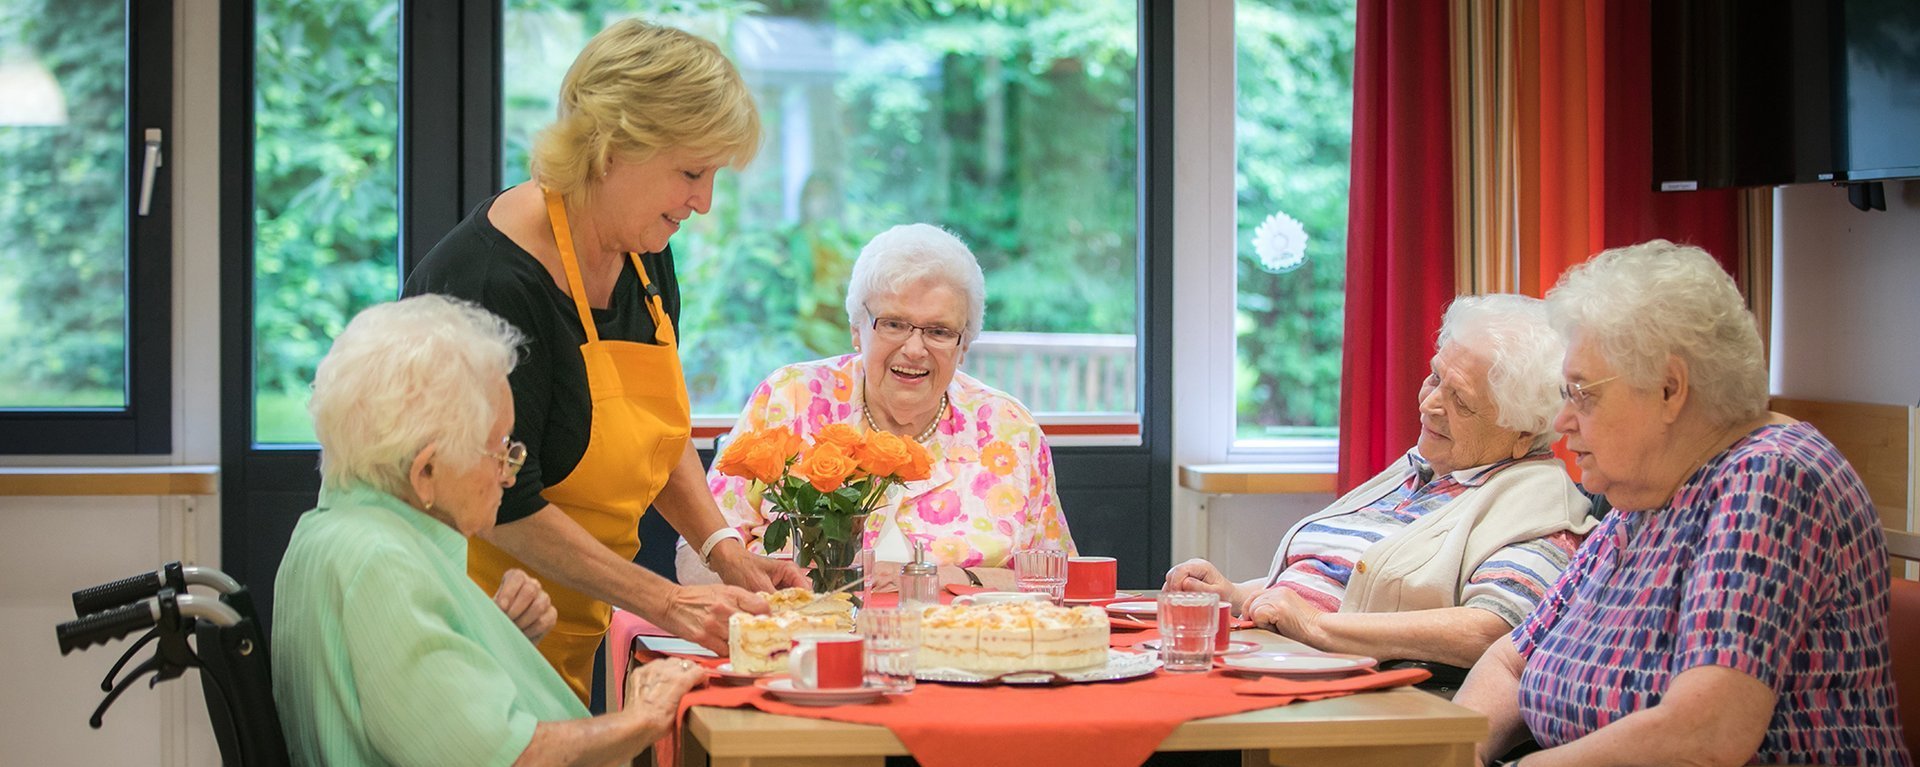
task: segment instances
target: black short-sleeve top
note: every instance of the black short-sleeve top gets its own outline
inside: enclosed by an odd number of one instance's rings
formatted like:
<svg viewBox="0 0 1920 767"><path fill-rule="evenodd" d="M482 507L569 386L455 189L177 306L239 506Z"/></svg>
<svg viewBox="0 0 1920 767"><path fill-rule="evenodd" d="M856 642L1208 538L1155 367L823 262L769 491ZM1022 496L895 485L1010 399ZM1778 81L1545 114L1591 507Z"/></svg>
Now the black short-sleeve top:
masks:
<svg viewBox="0 0 1920 767"><path fill-rule="evenodd" d="M564 480L578 464L588 445L592 412L584 361L578 349L587 339L572 299L556 285L542 264L493 225L487 216L498 195L482 202L429 251L404 282L403 296L435 293L472 301L505 319L527 336L521 359L509 377L516 413L514 437L528 445L528 458L512 487L505 490L496 521L503 525L529 516L547 504L542 491ZM645 291L630 259L624 259L607 309L591 310L601 339L657 343L655 325L645 303ZM665 309L677 329L679 323L680 297L670 249L639 257L651 280L661 292Z"/></svg>

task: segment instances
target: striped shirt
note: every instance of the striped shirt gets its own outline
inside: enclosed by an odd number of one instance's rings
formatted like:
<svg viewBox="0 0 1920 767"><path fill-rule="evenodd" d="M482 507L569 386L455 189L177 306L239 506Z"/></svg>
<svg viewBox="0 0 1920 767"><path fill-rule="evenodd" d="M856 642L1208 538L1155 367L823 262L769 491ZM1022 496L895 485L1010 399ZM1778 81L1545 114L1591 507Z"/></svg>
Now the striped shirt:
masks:
<svg viewBox="0 0 1920 767"><path fill-rule="evenodd" d="M1634 712L1656 706L1674 677L1697 666L1717 665L1745 673L1770 687L1779 696L1754 761L1760 763L1911 765L1897 720L1887 632L1889 577L1883 536L1863 483L1834 447L1809 424L1763 426L1697 470L1662 508L1646 512L1614 511L1594 532L1539 608L1510 637L1525 662L1519 685L1519 710L1536 740L1548 748L1576 740Z"/></svg>
<svg viewBox="0 0 1920 767"><path fill-rule="evenodd" d="M1286 563L1271 585L1289 588L1318 609L1328 612L1338 611L1355 566L1367 549L1485 482L1500 471L1523 460L1544 460L1541 456L1506 460L1433 478L1433 468L1413 450L1406 457L1417 471L1406 482L1363 508L1310 523L1296 533L1289 544ZM1514 626L1528 614L1564 568L1581 539L1577 534L1562 532L1504 547L1476 568L1463 588L1459 604L1491 611Z"/></svg>

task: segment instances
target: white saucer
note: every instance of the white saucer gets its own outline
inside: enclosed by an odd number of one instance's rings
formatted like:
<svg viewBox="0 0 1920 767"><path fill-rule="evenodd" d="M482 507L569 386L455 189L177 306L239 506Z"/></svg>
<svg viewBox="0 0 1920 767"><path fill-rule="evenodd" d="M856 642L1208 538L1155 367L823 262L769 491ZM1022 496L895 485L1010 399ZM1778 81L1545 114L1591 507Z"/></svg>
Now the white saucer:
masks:
<svg viewBox="0 0 1920 767"><path fill-rule="evenodd" d="M749 673L735 671L730 662L724 662L712 669L715 676L730 683L741 684L748 683L758 679L774 676L777 672Z"/></svg>
<svg viewBox="0 0 1920 767"><path fill-rule="evenodd" d="M1104 608L1110 615L1114 615L1139 619L1142 616L1151 617L1157 615L1158 605L1157 601L1151 600L1135 600L1133 601L1121 601L1108 604Z"/></svg>
<svg viewBox="0 0 1920 767"><path fill-rule="evenodd" d="M1225 651L1216 650L1214 656L1223 658L1230 656L1242 655L1259 651L1260 645L1255 642L1232 640ZM1138 643L1140 647L1157 651L1161 649L1161 641L1156 638Z"/></svg>
<svg viewBox="0 0 1920 767"><path fill-rule="evenodd" d="M1298 677L1317 677L1342 675L1374 668L1378 664L1376 659L1364 656L1329 653L1301 653L1267 652L1224 657L1219 663L1227 670L1247 674Z"/></svg>
<svg viewBox="0 0 1920 767"><path fill-rule="evenodd" d="M877 686L867 686L852 688L810 689L795 687L791 678L769 678L756 681L755 685L783 701L797 705L810 706L830 706L866 703L880 698L884 693L884 689Z"/></svg>

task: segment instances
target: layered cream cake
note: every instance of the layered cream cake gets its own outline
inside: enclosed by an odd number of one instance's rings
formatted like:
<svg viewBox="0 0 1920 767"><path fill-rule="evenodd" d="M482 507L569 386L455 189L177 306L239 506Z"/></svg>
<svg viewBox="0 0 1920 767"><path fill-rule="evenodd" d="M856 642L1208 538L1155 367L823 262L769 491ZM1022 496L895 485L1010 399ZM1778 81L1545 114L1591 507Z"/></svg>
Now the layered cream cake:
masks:
<svg viewBox="0 0 1920 767"><path fill-rule="evenodd" d="M1066 608L1044 603L1020 602L980 605L928 607L922 617L922 641L916 664L922 668L949 668L978 673L998 673L1027 670L1059 671L1104 665L1108 657L1109 625L1105 612L1095 607Z"/></svg>
<svg viewBox="0 0 1920 767"><path fill-rule="evenodd" d="M758 674L785 670L787 657L794 636L812 633L850 633L853 628L851 600L846 594L832 594L818 599L806 589L791 588L763 596L771 607L768 615L732 614L729 623L729 661L734 672L748 674Z"/></svg>

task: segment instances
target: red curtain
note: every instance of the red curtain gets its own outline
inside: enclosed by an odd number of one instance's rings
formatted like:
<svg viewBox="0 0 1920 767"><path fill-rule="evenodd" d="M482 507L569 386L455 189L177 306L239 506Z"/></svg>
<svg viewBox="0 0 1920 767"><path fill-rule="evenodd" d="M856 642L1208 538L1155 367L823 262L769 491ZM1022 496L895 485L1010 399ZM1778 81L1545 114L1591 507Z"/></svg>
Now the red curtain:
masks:
<svg viewBox="0 0 1920 767"><path fill-rule="evenodd" d="M1356 32L1354 102L1338 480L1343 492L1381 470L1415 442L1419 433L1415 405L1420 381L1428 374L1430 355L1442 312L1454 294L1453 197L1450 128L1448 4L1443 2L1394 3L1387 0L1359 0Z"/></svg>

